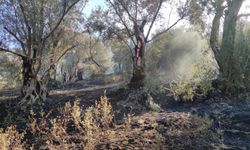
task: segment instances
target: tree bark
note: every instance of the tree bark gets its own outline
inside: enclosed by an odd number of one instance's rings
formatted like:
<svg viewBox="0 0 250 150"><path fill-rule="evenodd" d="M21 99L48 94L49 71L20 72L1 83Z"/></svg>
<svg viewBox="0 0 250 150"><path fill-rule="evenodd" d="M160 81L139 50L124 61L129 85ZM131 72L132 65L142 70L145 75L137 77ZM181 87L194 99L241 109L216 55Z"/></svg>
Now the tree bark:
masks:
<svg viewBox="0 0 250 150"><path fill-rule="evenodd" d="M215 4L215 8L216 12L215 16L213 20L212 29L210 39L210 44L215 56L215 58L219 67L219 79L222 80L222 86L225 87L225 91L223 92L235 92L236 89L240 87L239 84L241 81L241 76L237 70L236 65L237 63L234 57L235 51L235 39L238 14L243 2L243 0L228 0L227 2L228 6L227 10L225 10L225 6L223 6L223 2L224 4L225 0L218 0ZM219 41L219 34L220 20L222 17L224 12L225 12L225 16L223 30L222 41L220 45Z"/></svg>
<svg viewBox="0 0 250 150"><path fill-rule="evenodd" d="M233 81L233 76L234 66L233 57L235 48L235 39L237 20L239 11L243 2L243 0L236 0L238 1L232 0L234 1L229 2L229 7L225 14L225 18L223 30L223 35L221 49L220 55L222 55L222 57L220 57L221 64L223 69L221 72L222 77L229 81L235 82Z"/></svg>
<svg viewBox="0 0 250 150"><path fill-rule="evenodd" d="M32 106L35 104L42 104L42 102L46 99L47 95L48 95L47 90L46 82L40 80L40 82L37 78L37 72L36 67L38 66L35 66L34 60L26 57L24 57L23 60L23 73L22 71L23 77L23 86L21 90L22 98L21 102L20 100L21 107L25 107Z"/></svg>
<svg viewBox="0 0 250 150"><path fill-rule="evenodd" d="M130 84L129 86L132 88L139 88L144 87L145 73L145 66L144 55L146 44L145 38L146 40L146 38L143 32L145 24L146 24L146 20L144 20L140 26L135 25L135 33L137 41L134 52L135 54L133 64L133 75L131 79Z"/></svg>
<svg viewBox="0 0 250 150"><path fill-rule="evenodd" d="M83 74L83 71L81 70L77 70L77 81L82 81L83 80L83 76L82 78Z"/></svg>
<svg viewBox="0 0 250 150"><path fill-rule="evenodd" d="M220 72L224 72L223 71L222 63L223 63L220 59L219 53L220 49L219 36L220 23L222 16L223 16L225 7L223 6L222 6L224 2L224 0L218 0L214 7L215 7L215 12L216 10L215 16L212 23L212 28L210 37L210 41L211 49L213 50L215 58L219 67Z"/></svg>
<svg viewBox="0 0 250 150"><path fill-rule="evenodd" d="M140 52L142 54L138 54L140 55L137 59L135 55L133 70L133 75L130 82L130 87L133 88L139 88L144 87L144 81L146 76L145 73L145 64L143 58L143 53L145 50L145 44L141 47ZM135 50L136 48L135 52L136 51L138 50L136 46Z"/></svg>

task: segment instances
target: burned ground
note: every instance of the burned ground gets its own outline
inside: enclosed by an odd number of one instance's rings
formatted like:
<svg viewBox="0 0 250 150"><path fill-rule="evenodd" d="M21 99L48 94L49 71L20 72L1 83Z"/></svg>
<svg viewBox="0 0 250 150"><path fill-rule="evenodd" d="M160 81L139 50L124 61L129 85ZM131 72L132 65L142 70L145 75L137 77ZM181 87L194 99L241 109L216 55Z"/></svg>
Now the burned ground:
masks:
<svg viewBox="0 0 250 150"><path fill-rule="evenodd" d="M133 112L129 109L122 109L117 103L124 101L128 96L131 91L125 88L121 88L124 83L114 83L106 85L94 85L80 87L81 83L75 84L76 88L72 89L66 88L53 91L51 95L42 108L43 112L47 118L55 118L62 115L59 110L65 106L68 102L73 105L76 99L79 100L79 105L83 114L87 108L94 105L105 92L112 106L115 115L111 126L100 133L99 137L94 147L96 149L250 149L250 130L249 126L250 122L250 96L246 93L236 97L216 96L192 102L186 103L175 101L173 97L165 95L167 93L157 94L152 93L153 99L161 106L161 110L158 112L147 110ZM1 92L1 101L0 108L1 127L5 128L10 125L16 125L17 130L21 132L27 128L27 119L25 115L15 109L18 101L18 97L12 98L18 96L18 92L11 94L11 92ZM84 132L77 133L74 125L68 127L68 137L73 144L77 147L71 149L83 148L81 140L79 137L84 136ZM37 142L36 148L42 149L46 149L46 143L41 141L45 136L40 134L40 141L30 133L26 133L25 140ZM70 88L75 85L71 83Z"/></svg>

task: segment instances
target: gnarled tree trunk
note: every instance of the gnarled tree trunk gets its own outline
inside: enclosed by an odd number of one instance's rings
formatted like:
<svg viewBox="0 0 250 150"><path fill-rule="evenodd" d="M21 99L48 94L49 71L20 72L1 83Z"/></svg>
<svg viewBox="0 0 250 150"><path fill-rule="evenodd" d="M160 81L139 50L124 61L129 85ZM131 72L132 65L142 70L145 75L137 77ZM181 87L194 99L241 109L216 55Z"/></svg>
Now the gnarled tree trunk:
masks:
<svg viewBox="0 0 250 150"><path fill-rule="evenodd" d="M35 104L42 104L42 103L46 98L48 94L47 89L47 82L44 80L38 80L37 76L38 70L37 72L37 67L39 67L39 64L36 64L33 59L32 59L25 57L23 59L23 73L22 71L23 77L23 86L21 90L22 98L22 99L20 102L21 106L28 107L28 106L32 106Z"/></svg>

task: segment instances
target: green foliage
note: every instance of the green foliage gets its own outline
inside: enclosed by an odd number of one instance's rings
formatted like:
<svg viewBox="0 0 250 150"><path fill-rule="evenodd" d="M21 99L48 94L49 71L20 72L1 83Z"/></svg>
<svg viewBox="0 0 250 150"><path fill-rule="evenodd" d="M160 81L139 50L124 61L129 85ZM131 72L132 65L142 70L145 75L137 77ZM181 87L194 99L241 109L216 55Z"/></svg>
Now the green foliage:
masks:
<svg viewBox="0 0 250 150"><path fill-rule="evenodd" d="M190 16L189 14L189 19L191 24L198 27L199 28L204 30L205 26L205 24L202 17L204 9L203 11L203 9L202 5L199 4L199 0L191 0L190 3L189 12Z"/></svg>
<svg viewBox="0 0 250 150"><path fill-rule="evenodd" d="M170 88L168 89L169 91L171 96L174 96L176 100L189 101L193 101L194 93L194 88L192 83L190 82L184 81L181 76L179 80L180 81L175 81L170 83Z"/></svg>
<svg viewBox="0 0 250 150"><path fill-rule="evenodd" d="M216 76L216 73L214 69L212 68L210 63L206 61L202 61L198 63L197 63L192 66L192 76L190 80L186 80L184 76L179 76L177 81L174 81L170 83L169 88L166 89L170 92L170 95L174 96L177 100L188 101L193 101L194 97L203 97L207 95L209 91L213 90L211 82Z"/></svg>
<svg viewBox="0 0 250 150"><path fill-rule="evenodd" d="M197 63L192 66L192 80L195 82L199 92L195 94L200 94L202 96L207 95L209 91L213 89L212 87L212 83L211 81L216 78L217 74L215 68L213 68L213 62L210 60L201 59L200 62ZM206 55L203 56L206 57Z"/></svg>
<svg viewBox="0 0 250 150"><path fill-rule="evenodd" d="M250 74L250 23L245 24L247 25L239 25L239 29L236 35L235 49L232 61L233 61L231 65L233 65L232 75L236 77L233 77L239 81L235 83L237 84L237 86L246 88L250 89L250 84L249 80Z"/></svg>
<svg viewBox="0 0 250 150"><path fill-rule="evenodd" d="M221 71L219 78L220 83L218 88L223 92L226 93L231 94L235 94L246 91L246 90L250 90L249 78L250 76L250 28L249 23L239 21L237 27L235 39L233 48L231 48L226 45L227 46L224 51L220 52L217 59L220 63ZM228 32L230 31L226 31L224 32ZM227 61L222 61L225 60Z"/></svg>
<svg viewBox="0 0 250 150"><path fill-rule="evenodd" d="M0 59L0 89L10 89L17 88L21 86L21 69L21 64L18 62L22 61L18 58L8 54L2 54L1 52Z"/></svg>
<svg viewBox="0 0 250 150"><path fill-rule="evenodd" d="M126 73L130 73L132 69L132 65L133 63L131 58L132 58L131 52L127 46L121 41L117 40L113 40L111 41L113 57L112 58L113 62L117 65L114 66L114 72L119 74L120 73L124 74L125 75Z"/></svg>
<svg viewBox="0 0 250 150"><path fill-rule="evenodd" d="M181 97L182 100L187 101L192 101L195 96L205 96L212 87L211 82L216 76L216 65L213 59L211 52L209 50L207 41L198 32L192 31L186 31L182 29L177 29L170 34L165 34L160 37L150 45L149 49L146 54L147 60L147 69L148 77L147 75L146 85L154 91L162 92L166 92L166 86L168 91L170 91L170 95L177 97Z"/></svg>
<svg viewBox="0 0 250 150"><path fill-rule="evenodd" d="M83 71L84 76L88 76L102 74L106 72L110 66L112 66L111 56L111 52L101 40L96 37L92 37L92 35L82 34L80 34L75 38L78 44L78 46L71 51L67 53L60 63L61 67L62 65L62 70L67 73L67 75L75 76L76 74L76 70L80 70Z"/></svg>

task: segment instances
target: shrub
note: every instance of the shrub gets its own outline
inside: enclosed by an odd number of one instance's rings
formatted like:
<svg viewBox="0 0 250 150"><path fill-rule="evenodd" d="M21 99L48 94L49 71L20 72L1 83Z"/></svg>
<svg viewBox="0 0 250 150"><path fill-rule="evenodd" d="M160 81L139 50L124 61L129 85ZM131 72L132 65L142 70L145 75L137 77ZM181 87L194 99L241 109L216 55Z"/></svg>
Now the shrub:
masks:
<svg viewBox="0 0 250 150"><path fill-rule="evenodd" d="M74 122L79 129L80 127L82 118L81 120L81 111L82 111L80 107L79 97L78 99L77 96L72 107L71 105L72 108L71 110L71 114L73 118Z"/></svg>
<svg viewBox="0 0 250 150"><path fill-rule="evenodd" d="M196 83L196 87L198 91L196 91L196 95L204 96L208 94L208 91L212 90L212 80L216 78L216 72L214 68L211 66L213 66L213 62L208 60L201 60L201 61L197 63L192 66L192 78L191 80Z"/></svg>
<svg viewBox="0 0 250 150"><path fill-rule="evenodd" d="M86 143L86 149L94 149L94 147L95 147L99 131L98 132L99 127L94 119L94 107L89 107L86 111L84 115L84 119L82 123L83 123L85 129Z"/></svg>
<svg viewBox="0 0 250 150"><path fill-rule="evenodd" d="M86 145L87 149L93 149L98 140L99 135L103 134L107 134L104 132L106 132L112 122L114 114L113 115L112 107L106 96L102 96L99 102L96 102L95 106L93 107L89 107L84 114L84 119L82 122L83 125L85 129L87 142Z"/></svg>
<svg viewBox="0 0 250 150"><path fill-rule="evenodd" d="M106 96L102 96L99 101L96 102L94 106L90 107L83 113L80 105L79 98L76 98L73 104L69 102L66 103L65 106L58 109L58 113L56 117L48 117L52 112L47 113L46 116L44 112L35 114L32 110L28 120L27 127L21 134L17 132L14 126L11 126L4 131L3 129L0 129L0 149L6 150L11 149L17 150L22 149L22 144L24 144L24 147L32 147L35 149L85 149L94 149L96 145L100 141L100 137L107 139L111 138L110 137L110 126L113 120L114 115L111 104ZM25 139L26 143L21 143L25 134Z"/></svg>
<svg viewBox="0 0 250 150"><path fill-rule="evenodd" d="M194 93L194 88L192 83L185 81L181 79L180 80L176 82L176 81L171 82L169 87L171 87L167 89L169 90L171 96L174 96L175 100L189 101L193 101Z"/></svg>
<svg viewBox="0 0 250 150"><path fill-rule="evenodd" d="M14 126L11 126L7 128L5 132L4 133L3 129L0 129L0 148L3 150L10 150L8 149L15 150L21 150L22 148L22 141L21 141L23 138L23 134L21 134L18 132L16 130Z"/></svg>
<svg viewBox="0 0 250 150"><path fill-rule="evenodd" d="M212 67L212 62L205 60L204 60L191 66L191 78L188 80L183 77L185 76L179 76L177 81L174 81L170 83L169 88L166 89L170 92L170 95L174 96L176 100L189 101L193 101L194 97L198 97L199 98L207 96L208 92L212 90L213 89L212 85L212 81L216 76L215 68L214 70Z"/></svg>

